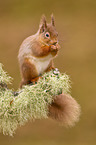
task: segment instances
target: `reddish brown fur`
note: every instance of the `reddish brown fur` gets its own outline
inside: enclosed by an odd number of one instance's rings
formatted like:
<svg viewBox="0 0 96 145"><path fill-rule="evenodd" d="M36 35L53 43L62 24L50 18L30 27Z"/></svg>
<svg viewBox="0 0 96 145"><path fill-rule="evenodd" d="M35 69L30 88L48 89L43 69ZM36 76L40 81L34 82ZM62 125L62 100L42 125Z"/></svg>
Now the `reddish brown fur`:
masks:
<svg viewBox="0 0 96 145"><path fill-rule="evenodd" d="M29 37L25 40L24 41L21 46L18 57L20 65L20 68L22 79L20 87L22 87L22 85L24 85L28 84L32 82L38 81L39 77L40 70L38 69L38 65L42 65L44 64L44 69L43 66L40 68L42 69L46 72L49 71L54 68L53 63L53 59L56 55L60 47L58 43L58 38L57 40L58 32L57 34L55 27L54 18L55 17L51 16L51 24L47 24L46 19L47 18L43 17L41 22L40 27L38 31L35 35ZM80 108L76 101L70 96L69 95L61 94L56 96L55 97L55 98L51 105L49 107L49 117L50 117L63 123L67 126L71 126L75 123L74 122L78 121L78 119L80 112ZM46 32L49 33L50 33L50 37L48 39L44 36L46 36ZM50 60L50 56L52 55L52 57ZM36 70L36 66L37 64L37 68ZM46 66L47 63L47 68Z"/></svg>
<svg viewBox="0 0 96 145"><path fill-rule="evenodd" d="M60 94L59 96L58 94L52 103L49 107L49 117L51 117L53 119L57 120L63 124L63 125L68 126L73 126L75 122L77 122L79 119L80 111L80 107L78 103L77 103L75 99L74 99L70 96L67 94Z"/></svg>
<svg viewBox="0 0 96 145"><path fill-rule="evenodd" d="M57 38L58 34L55 28L54 21L54 19L52 15L52 20L51 24L47 24L46 19L43 15L42 19L38 33L30 37L29 37L25 40L24 41L21 46L18 57L19 59L21 73L22 79L21 85L20 86L30 83L35 77L37 78L39 74L39 73L36 68L36 62L34 65L34 61L31 61L30 56L35 57L36 59L40 58L45 58L51 54L53 58L51 60L49 56L49 58L50 62L45 70L46 71L51 69L52 67L52 60L57 54L58 50L59 50L60 46L58 43L58 39ZM49 38L46 38L46 32L51 34ZM42 61L46 61L46 59L45 59Z"/></svg>
<svg viewBox="0 0 96 145"><path fill-rule="evenodd" d="M38 44L38 42L33 45L34 46L32 50L34 56L37 57L44 57L48 55L49 55L50 51L50 46L46 46Z"/></svg>
<svg viewBox="0 0 96 145"><path fill-rule="evenodd" d="M20 86L21 88L23 84L24 85L31 83L32 79L38 76L38 73L34 65L31 64L28 59L25 59L22 65L21 70L22 80Z"/></svg>

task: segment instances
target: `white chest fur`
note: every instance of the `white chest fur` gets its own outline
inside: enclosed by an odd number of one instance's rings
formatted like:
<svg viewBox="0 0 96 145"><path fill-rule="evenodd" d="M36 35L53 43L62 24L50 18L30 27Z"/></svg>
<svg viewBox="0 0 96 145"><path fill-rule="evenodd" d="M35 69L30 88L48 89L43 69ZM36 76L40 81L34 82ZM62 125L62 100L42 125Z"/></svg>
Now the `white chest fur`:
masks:
<svg viewBox="0 0 96 145"><path fill-rule="evenodd" d="M50 60L45 60L47 61L39 61L35 62L36 64L36 68L39 74L41 74L47 69L50 62Z"/></svg>
<svg viewBox="0 0 96 145"><path fill-rule="evenodd" d="M37 70L38 74L42 74L48 67L52 59L52 55L51 54L43 58L37 58L32 56L28 56L30 63L34 64Z"/></svg>

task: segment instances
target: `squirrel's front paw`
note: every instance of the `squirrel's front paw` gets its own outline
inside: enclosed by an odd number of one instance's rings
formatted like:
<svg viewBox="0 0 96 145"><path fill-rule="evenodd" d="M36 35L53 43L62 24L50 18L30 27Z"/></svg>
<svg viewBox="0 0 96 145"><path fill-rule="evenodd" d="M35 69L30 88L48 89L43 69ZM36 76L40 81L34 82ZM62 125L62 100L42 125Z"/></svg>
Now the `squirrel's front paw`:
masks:
<svg viewBox="0 0 96 145"><path fill-rule="evenodd" d="M55 45L51 45L50 50L52 55L55 56L59 50L60 48L60 46L57 42Z"/></svg>

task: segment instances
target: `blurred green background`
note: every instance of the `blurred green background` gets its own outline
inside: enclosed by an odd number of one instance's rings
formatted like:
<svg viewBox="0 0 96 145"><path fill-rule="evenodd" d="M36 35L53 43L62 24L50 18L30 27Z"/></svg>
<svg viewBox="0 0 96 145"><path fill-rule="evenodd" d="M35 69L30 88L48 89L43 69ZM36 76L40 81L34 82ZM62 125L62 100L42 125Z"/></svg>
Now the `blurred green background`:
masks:
<svg viewBox="0 0 96 145"><path fill-rule="evenodd" d="M37 120L34 122L28 123L23 127L18 128L13 138L0 134L0 145L8 145L6 144L15 145L96 145L96 0L35 0L0 0L0 62L4 64L4 68L14 79L13 84L11 88L17 89L19 85L20 79L19 67L17 57L19 48L23 40L27 37L35 33L38 29L40 18L44 13L50 23L50 16L52 12L55 16L56 22L56 27L59 34L59 38L61 49L58 56L54 61L56 66L61 72L65 72L70 75L72 82L72 96L78 101L81 106L82 112L80 120L75 127L71 128L65 128L59 125L54 121L50 119L44 120Z"/></svg>

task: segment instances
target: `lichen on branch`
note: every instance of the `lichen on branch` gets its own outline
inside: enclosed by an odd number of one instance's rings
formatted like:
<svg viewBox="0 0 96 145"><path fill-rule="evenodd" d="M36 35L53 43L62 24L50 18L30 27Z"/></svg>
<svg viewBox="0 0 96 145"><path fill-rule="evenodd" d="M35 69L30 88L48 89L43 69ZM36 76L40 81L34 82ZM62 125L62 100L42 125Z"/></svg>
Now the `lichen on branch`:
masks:
<svg viewBox="0 0 96 145"><path fill-rule="evenodd" d="M17 127L23 125L30 120L45 118L49 117L48 116L48 107L52 102L54 100L54 96L63 93L69 93L70 91L70 83L69 76L65 74L61 74L58 70L59 69L56 69L49 72L43 74L41 78L39 80L37 84L33 85L27 85L25 86L21 89L17 91L18 93L17 92L18 96L14 95L13 90L9 89L4 86L0 85L0 132L3 132L3 134L13 136ZM6 84L10 83L11 78L2 68L2 64L0 64L0 84Z"/></svg>
<svg viewBox="0 0 96 145"><path fill-rule="evenodd" d="M5 84L10 84L12 80L12 78L7 74L8 73L4 71L2 67L3 66L0 62L0 83Z"/></svg>

